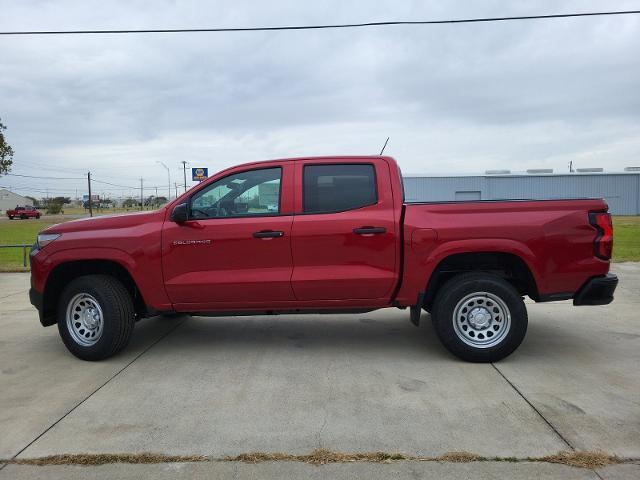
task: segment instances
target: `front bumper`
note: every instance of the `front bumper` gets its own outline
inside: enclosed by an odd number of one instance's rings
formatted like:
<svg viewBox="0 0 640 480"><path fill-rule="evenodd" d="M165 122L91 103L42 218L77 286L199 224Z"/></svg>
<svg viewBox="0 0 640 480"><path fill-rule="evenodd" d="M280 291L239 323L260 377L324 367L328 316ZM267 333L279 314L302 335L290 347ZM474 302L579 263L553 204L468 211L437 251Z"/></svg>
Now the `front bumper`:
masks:
<svg viewBox="0 0 640 480"><path fill-rule="evenodd" d="M29 291L29 299L31 304L38 310L40 322L44 325L43 318L43 294L39 292L32 287L31 287Z"/></svg>
<svg viewBox="0 0 640 480"><path fill-rule="evenodd" d="M611 303L613 300L613 295L618 283L618 277L614 274L607 274L607 275L590 278L580 289L574 297L573 302L574 305L605 305Z"/></svg>

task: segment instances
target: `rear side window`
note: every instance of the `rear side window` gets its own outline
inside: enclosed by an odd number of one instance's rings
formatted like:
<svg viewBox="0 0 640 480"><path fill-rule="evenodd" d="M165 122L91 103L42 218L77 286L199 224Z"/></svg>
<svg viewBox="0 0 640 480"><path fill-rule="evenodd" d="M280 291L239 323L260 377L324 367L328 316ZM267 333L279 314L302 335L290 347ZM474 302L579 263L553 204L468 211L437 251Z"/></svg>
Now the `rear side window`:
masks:
<svg viewBox="0 0 640 480"><path fill-rule="evenodd" d="M304 167L303 180L303 208L305 213L326 213L337 212L355 209L377 203L376 179L374 166L370 164L331 164L329 165L308 165Z"/></svg>

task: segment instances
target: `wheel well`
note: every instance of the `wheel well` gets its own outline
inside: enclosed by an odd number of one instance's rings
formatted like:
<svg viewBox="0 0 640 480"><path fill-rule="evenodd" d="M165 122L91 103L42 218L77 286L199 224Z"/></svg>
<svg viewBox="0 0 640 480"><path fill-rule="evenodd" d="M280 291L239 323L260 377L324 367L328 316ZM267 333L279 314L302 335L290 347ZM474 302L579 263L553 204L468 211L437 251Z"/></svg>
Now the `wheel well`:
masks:
<svg viewBox="0 0 640 480"><path fill-rule="evenodd" d="M440 287L455 275L468 272L487 272L500 276L509 282L516 288L520 295L527 295L534 300L538 298L538 292L534 277L526 263L518 256L513 254L497 252L474 252L468 253L454 254L442 260L433 272L427 286L423 301L423 305L429 310Z"/></svg>
<svg viewBox="0 0 640 480"><path fill-rule="evenodd" d="M56 266L48 276L43 295L43 316L45 325L52 325L57 322L56 315L58 300L65 286L71 281L77 277L94 274L110 275L118 279L125 287L133 299L135 311L138 317L146 316L147 309L143 298L135 282L127 270L117 262L106 260L83 260L64 263Z"/></svg>

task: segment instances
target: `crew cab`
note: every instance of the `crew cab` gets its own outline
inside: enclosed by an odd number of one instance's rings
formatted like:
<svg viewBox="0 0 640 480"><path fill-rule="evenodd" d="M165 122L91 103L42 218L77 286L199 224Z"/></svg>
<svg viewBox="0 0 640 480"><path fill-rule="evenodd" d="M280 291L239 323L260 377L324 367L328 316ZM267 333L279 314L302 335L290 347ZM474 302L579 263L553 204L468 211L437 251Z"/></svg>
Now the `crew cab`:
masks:
<svg viewBox="0 0 640 480"><path fill-rule="evenodd" d="M480 201L405 203L400 169L393 158L381 156L299 158L252 163L229 168L202 182L157 211L78 220L49 227L41 232L31 254L31 303L36 306L43 326L57 324L63 342L74 355L85 360L105 359L126 347L138 319L172 313L212 316L362 312L391 307L409 310L409 319L418 326L422 311L430 312L434 328L445 347L465 361L494 362L512 353L524 339L528 322L524 295L538 302L572 300L575 305L603 305L612 302L618 278L609 272L613 232L607 204L601 199L515 201Z"/></svg>
<svg viewBox="0 0 640 480"><path fill-rule="evenodd" d="M15 209L6 210L6 214L10 220L16 218L23 219L34 218L39 219L41 215L39 211L35 207L29 206L16 206Z"/></svg>

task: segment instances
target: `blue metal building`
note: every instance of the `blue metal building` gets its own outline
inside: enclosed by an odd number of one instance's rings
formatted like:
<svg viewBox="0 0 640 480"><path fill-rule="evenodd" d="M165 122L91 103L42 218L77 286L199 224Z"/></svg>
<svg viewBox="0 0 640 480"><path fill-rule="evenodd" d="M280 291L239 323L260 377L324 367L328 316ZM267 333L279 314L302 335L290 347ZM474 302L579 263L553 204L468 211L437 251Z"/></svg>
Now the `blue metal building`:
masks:
<svg viewBox="0 0 640 480"><path fill-rule="evenodd" d="M405 197L407 201L497 200L502 199L546 199L569 198L603 198L607 201L611 213L618 215L640 215L640 172L630 168L630 172L610 173L601 172L556 174L550 173L533 173L517 174L503 173L472 176L434 176L408 175L404 177Z"/></svg>

